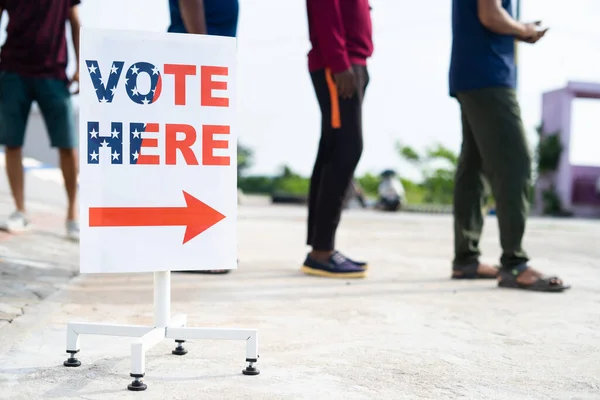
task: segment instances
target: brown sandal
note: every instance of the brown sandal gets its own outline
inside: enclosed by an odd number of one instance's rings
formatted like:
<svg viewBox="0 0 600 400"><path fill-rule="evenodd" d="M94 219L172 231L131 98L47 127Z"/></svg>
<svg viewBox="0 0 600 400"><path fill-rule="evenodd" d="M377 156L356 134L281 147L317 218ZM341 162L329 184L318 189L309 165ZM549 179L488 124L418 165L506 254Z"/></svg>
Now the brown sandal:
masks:
<svg viewBox="0 0 600 400"><path fill-rule="evenodd" d="M498 284L499 287L544 292L552 292L557 293L571 288L570 284L565 286L560 278L553 276L549 277L543 276L537 279L534 283L527 285L518 282L517 277L530 268L525 263L519 266L510 268L501 268L499 271L499 275L501 279Z"/></svg>

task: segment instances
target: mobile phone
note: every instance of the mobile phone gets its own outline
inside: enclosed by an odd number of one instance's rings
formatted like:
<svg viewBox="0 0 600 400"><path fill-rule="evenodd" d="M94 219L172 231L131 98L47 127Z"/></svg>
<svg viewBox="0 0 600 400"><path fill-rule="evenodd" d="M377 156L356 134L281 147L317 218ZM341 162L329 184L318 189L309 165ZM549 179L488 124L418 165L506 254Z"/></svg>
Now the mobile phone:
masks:
<svg viewBox="0 0 600 400"><path fill-rule="evenodd" d="M550 28L549 27L542 25L540 26L536 26L536 31L541 32L546 30Z"/></svg>

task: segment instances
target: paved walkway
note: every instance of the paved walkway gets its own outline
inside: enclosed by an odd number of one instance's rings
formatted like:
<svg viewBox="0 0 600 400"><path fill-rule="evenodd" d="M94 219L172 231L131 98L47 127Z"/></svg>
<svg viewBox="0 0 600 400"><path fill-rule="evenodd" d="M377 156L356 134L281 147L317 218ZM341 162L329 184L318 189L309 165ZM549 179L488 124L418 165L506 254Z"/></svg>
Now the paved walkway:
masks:
<svg viewBox="0 0 600 400"><path fill-rule="evenodd" d="M416 399L596 399L600 398L600 290L600 221L531 220L526 244L537 266L549 273L558 273L575 288L565 294L537 294L496 288L493 282L461 282L448 280L451 249L451 219L446 215L384 214L356 211L346 213L339 235L340 248L353 257L369 259L371 266L369 279L351 282L301 276L297 270L303 258L304 210L291 207L242 206L239 224L241 268L225 276L173 274L173 312L188 312L190 326L259 328L261 376L243 377L244 351L243 343L200 341L186 343L189 353L184 358L170 355L172 343L164 342L148 352L146 382L149 388L143 395L126 391L129 380L129 339L83 336L80 369L63 369L66 322L81 321L149 324L152 318L152 275L119 275L81 276L0 331L0 399L63 398L112 399L143 397L155 399ZM496 220L489 218L482 247L492 262L498 255Z"/></svg>
<svg viewBox="0 0 600 400"><path fill-rule="evenodd" d="M79 261L78 245L65 239L64 221L62 208L34 201L28 201L29 214L35 225L31 231L26 234L16 235L10 235L4 231L0 230L0 329L26 313L28 309L38 304L65 284L77 274ZM0 187L0 220L3 221L13 210L13 203L7 191Z"/></svg>

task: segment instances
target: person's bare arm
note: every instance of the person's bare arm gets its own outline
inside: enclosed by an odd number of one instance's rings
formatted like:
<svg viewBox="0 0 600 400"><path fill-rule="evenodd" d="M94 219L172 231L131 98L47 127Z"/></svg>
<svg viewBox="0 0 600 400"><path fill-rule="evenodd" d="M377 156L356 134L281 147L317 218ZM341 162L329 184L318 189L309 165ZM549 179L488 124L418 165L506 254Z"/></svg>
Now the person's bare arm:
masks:
<svg viewBox="0 0 600 400"><path fill-rule="evenodd" d="M506 35L512 35L521 38L529 38L535 36L537 32L536 29L537 24L524 24L512 18L508 12L502 7L502 0L478 0L478 16L480 21L486 28L495 33Z"/></svg>
<svg viewBox="0 0 600 400"><path fill-rule="evenodd" d="M203 0L179 0L180 11L187 32L193 34L207 34L205 15Z"/></svg>
<svg viewBox="0 0 600 400"><path fill-rule="evenodd" d="M79 87L79 67L80 43L80 28L81 26L78 11L78 5L74 5L76 6L72 6L69 12L68 18L71 29L71 34L77 62L76 63L76 69L75 73L72 78L70 83L78 82L76 83ZM78 86L76 90L73 94L79 93L79 88Z"/></svg>

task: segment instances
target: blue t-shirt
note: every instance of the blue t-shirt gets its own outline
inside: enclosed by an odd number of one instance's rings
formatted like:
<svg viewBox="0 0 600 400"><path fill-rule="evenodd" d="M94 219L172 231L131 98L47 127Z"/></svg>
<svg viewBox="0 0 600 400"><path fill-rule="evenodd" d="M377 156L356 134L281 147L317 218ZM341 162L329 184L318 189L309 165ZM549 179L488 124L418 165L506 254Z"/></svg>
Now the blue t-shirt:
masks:
<svg viewBox="0 0 600 400"><path fill-rule="evenodd" d="M207 28L207 33L210 35L236 37L239 11L239 5L238 0L204 0L205 17ZM184 23L182 19L179 4L179 0L169 0L171 23L167 32L182 33L187 33Z"/></svg>
<svg viewBox="0 0 600 400"><path fill-rule="evenodd" d="M453 40L452 45L452 52L449 75L449 83L450 95L454 97L457 92L492 87L516 87L515 40L514 36L497 34L489 30L482 25L478 17L478 0L453 0L452 19ZM512 0L502 0L502 6L512 17Z"/></svg>

